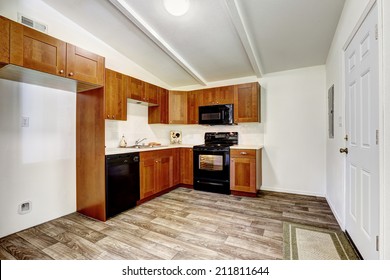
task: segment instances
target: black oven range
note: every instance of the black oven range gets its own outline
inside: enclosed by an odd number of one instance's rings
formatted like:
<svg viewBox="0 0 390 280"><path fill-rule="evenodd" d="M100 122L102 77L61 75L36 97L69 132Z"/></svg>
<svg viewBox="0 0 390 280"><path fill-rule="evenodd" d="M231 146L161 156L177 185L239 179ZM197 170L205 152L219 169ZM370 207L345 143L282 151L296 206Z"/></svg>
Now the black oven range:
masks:
<svg viewBox="0 0 390 280"><path fill-rule="evenodd" d="M230 194L230 146L238 144L238 132L205 132L205 144L194 146L193 150L194 160L194 189L197 190L212 192L226 194Z"/></svg>

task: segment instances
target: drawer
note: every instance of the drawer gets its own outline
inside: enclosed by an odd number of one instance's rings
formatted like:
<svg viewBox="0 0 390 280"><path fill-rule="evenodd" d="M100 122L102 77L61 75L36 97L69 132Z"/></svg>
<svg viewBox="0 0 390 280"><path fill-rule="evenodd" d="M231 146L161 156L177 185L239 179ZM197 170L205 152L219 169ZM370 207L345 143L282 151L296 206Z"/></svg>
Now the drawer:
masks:
<svg viewBox="0 0 390 280"><path fill-rule="evenodd" d="M252 158L256 158L256 150L246 149L233 149L235 150L230 150L230 154L231 158L236 157Z"/></svg>

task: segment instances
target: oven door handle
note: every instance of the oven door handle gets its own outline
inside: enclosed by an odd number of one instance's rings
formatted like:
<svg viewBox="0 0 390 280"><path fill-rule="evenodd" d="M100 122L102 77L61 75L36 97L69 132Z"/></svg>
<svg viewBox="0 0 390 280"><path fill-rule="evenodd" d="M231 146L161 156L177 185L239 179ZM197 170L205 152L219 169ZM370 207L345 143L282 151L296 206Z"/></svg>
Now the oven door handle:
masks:
<svg viewBox="0 0 390 280"><path fill-rule="evenodd" d="M219 183L209 182L197 180L197 183L202 184L209 185L224 186L224 185L223 183Z"/></svg>

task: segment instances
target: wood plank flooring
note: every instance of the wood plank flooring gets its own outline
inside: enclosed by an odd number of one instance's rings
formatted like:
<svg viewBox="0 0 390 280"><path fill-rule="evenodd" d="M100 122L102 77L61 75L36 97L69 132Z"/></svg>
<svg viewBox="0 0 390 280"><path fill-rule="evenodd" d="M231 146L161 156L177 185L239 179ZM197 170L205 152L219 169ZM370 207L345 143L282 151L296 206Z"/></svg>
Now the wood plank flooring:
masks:
<svg viewBox="0 0 390 280"><path fill-rule="evenodd" d="M157 259L173 260L178 259L283 259L283 221L291 222L334 229L340 228L324 198L271 192L262 192L256 198L232 196L197 191L185 188L179 188L125 212L105 222L96 221L76 213L71 214L0 239L0 259L91 259L95 260L104 259L114 260L121 259L140 259L144 260Z"/></svg>

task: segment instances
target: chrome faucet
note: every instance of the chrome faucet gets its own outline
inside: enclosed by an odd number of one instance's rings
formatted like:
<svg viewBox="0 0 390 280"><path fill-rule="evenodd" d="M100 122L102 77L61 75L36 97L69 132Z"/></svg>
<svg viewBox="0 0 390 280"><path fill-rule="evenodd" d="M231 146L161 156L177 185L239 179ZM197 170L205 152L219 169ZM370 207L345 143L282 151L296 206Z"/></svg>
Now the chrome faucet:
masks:
<svg viewBox="0 0 390 280"><path fill-rule="evenodd" d="M147 138L143 138L141 139L141 138L135 141L135 145L140 145L140 143L146 140L147 140Z"/></svg>

